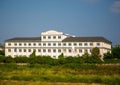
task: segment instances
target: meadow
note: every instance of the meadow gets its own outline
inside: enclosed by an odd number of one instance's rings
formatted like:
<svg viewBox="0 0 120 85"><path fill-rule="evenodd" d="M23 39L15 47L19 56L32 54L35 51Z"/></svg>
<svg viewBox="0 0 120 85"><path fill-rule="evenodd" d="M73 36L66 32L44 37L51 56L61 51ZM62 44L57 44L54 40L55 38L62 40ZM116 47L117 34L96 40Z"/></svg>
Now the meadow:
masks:
<svg viewBox="0 0 120 85"><path fill-rule="evenodd" d="M44 64L34 64L20 65L16 65L16 63L8 63L4 64L0 64L0 85L20 85L55 85L89 85L87 84L98 85L96 84L100 85L104 84L109 85L120 85L120 64L90 64L68 63L60 65L55 65L55 66Z"/></svg>

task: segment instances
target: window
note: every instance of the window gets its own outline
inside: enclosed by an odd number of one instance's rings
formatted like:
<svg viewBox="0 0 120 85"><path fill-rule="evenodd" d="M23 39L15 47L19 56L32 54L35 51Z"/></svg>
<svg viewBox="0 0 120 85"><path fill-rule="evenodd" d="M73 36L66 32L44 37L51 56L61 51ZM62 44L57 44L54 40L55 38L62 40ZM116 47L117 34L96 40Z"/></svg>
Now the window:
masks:
<svg viewBox="0 0 120 85"><path fill-rule="evenodd" d="M26 46L26 43L24 43L24 46Z"/></svg>
<svg viewBox="0 0 120 85"><path fill-rule="evenodd" d="M26 49L24 49L24 52L26 52Z"/></svg>
<svg viewBox="0 0 120 85"><path fill-rule="evenodd" d="M56 43L53 43L53 46L56 46Z"/></svg>
<svg viewBox="0 0 120 85"><path fill-rule="evenodd" d="M51 39L51 36L48 36L48 39Z"/></svg>
<svg viewBox="0 0 120 85"><path fill-rule="evenodd" d="M88 53L88 50L86 48L84 52L87 53Z"/></svg>
<svg viewBox="0 0 120 85"><path fill-rule="evenodd" d="M82 46L82 43L79 43L79 46Z"/></svg>
<svg viewBox="0 0 120 85"><path fill-rule="evenodd" d="M19 47L20 46L23 44L19 43Z"/></svg>
<svg viewBox="0 0 120 85"><path fill-rule="evenodd" d="M82 53L82 49L79 49L79 52Z"/></svg>
<svg viewBox="0 0 120 85"><path fill-rule="evenodd" d="M29 43L29 46L31 46L31 43Z"/></svg>
<svg viewBox="0 0 120 85"><path fill-rule="evenodd" d="M11 43L8 43L8 46L11 46Z"/></svg>
<svg viewBox="0 0 120 85"><path fill-rule="evenodd" d="M53 52L56 52L56 49L53 49Z"/></svg>
<svg viewBox="0 0 120 85"><path fill-rule="evenodd" d="M71 43L67 44L70 46L71 46Z"/></svg>
<svg viewBox="0 0 120 85"><path fill-rule="evenodd" d="M53 39L56 39L56 36L53 36Z"/></svg>
<svg viewBox="0 0 120 85"><path fill-rule="evenodd" d="M43 36L43 39L46 39L46 36Z"/></svg>
<svg viewBox="0 0 120 85"><path fill-rule="evenodd" d="M17 46L17 43L14 43L14 46Z"/></svg>
<svg viewBox="0 0 120 85"><path fill-rule="evenodd" d="M39 43L39 46L41 46L41 43Z"/></svg>
<svg viewBox="0 0 120 85"><path fill-rule="evenodd" d="M14 48L14 52L17 52L17 48Z"/></svg>
<svg viewBox="0 0 120 85"><path fill-rule="evenodd" d="M31 52L31 49L27 50L30 52Z"/></svg>
<svg viewBox="0 0 120 85"><path fill-rule="evenodd" d="M66 43L63 43L63 46L66 46Z"/></svg>
<svg viewBox="0 0 120 85"><path fill-rule="evenodd" d="M43 52L46 52L45 48L44 50L43 48Z"/></svg>
<svg viewBox="0 0 120 85"><path fill-rule="evenodd" d="M74 43L74 47L75 46L78 44Z"/></svg>
<svg viewBox="0 0 120 85"><path fill-rule="evenodd" d="M43 42L43 46L46 46L45 42L44 44Z"/></svg>
<svg viewBox="0 0 120 85"><path fill-rule="evenodd" d="M71 49L68 50L70 54L72 51Z"/></svg>
<svg viewBox="0 0 120 85"><path fill-rule="evenodd" d="M100 43L98 41L97 46L100 46Z"/></svg>
<svg viewBox="0 0 120 85"><path fill-rule="evenodd" d="M91 41L90 46L93 46L93 43Z"/></svg>
<svg viewBox="0 0 120 85"><path fill-rule="evenodd" d="M61 46L61 43L58 43L58 46Z"/></svg>
<svg viewBox="0 0 120 85"><path fill-rule="evenodd" d="M36 46L36 43L32 44L35 46Z"/></svg>
<svg viewBox="0 0 120 85"><path fill-rule="evenodd" d="M61 49L58 49L59 54L61 51Z"/></svg>
<svg viewBox="0 0 120 85"><path fill-rule="evenodd" d="M90 53L92 53L92 49L90 49Z"/></svg>
<svg viewBox="0 0 120 85"><path fill-rule="evenodd" d="M40 48L39 50L38 48L38 52L41 52Z"/></svg>
<svg viewBox="0 0 120 85"><path fill-rule="evenodd" d="M61 39L61 36L58 36L58 39Z"/></svg>
<svg viewBox="0 0 120 85"><path fill-rule="evenodd" d="M51 49L48 49L48 52L51 52Z"/></svg>
<svg viewBox="0 0 120 85"><path fill-rule="evenodd" d="M51 43L48 43L48 46L51 46Z"/></svg>
<svg viewBox="0 0 120 85"><path fill-rule="evenodd" d="M84 46L87 46L89 44L85 43L84 42Z"/></svg>
<svg viewBox="0 0 120 85"><path fill-rule="evenodd" d="M19 52L22 52L22 49L19 49Z"/></svg>

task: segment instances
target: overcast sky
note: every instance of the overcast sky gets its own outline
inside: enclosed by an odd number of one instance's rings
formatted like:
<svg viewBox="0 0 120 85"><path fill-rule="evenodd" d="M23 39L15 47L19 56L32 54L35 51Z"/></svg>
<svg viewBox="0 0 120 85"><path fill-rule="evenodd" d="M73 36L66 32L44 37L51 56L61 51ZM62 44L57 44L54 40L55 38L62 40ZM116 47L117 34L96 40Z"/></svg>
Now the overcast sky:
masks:
<svg viewBox="0 0 120 85"><path fill-rule="evenodd" d="M0 43L4 43L4 40L15 37L39 37L41 32L49 30L55 30L60 31L65 33L74 35L79 36L102 36L113 42L113 45L118 44L120 44L120 0L0 0Z"/></svg>

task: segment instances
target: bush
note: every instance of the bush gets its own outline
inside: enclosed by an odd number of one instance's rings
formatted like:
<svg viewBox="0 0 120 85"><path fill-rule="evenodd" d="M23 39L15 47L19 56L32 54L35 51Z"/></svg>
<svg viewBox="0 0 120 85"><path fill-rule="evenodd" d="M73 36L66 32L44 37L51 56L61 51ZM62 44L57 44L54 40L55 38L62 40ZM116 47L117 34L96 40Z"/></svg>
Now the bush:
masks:
<svg viewBox="0 0 120 85"><path fill-rule="evenodd" d="M18 63L28 63L28 57L24 56L18 56L14 58L15 62Z"/></svg>
<svg viewBox="0 0 120 85"><path fill-rule="evenodd" d="M4 63L15 63L14 59L10 56L6 56L8 57L5 57Z"/></svg>

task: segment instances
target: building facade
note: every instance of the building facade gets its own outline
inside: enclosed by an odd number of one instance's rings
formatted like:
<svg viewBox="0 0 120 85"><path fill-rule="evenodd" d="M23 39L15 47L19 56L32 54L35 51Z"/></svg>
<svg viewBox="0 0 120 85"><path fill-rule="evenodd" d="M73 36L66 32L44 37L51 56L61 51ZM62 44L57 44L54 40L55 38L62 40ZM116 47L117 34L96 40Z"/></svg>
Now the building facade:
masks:
<svg viewBox="0 0 120 85"><path fill-rule="evenodd" d="M81 56L85 53L87 52L87 53L91 54L91 52L94 47L98 47L100 50L100 54L103 56L104 53L111 50L111 45L112 43L108 40L103 37L77 37L66 34L62 33L64 32L60 32L53 30L48 30L50 31L43 32L41 33L41 37L21 38L15 38L9 39L5 41L5 55L8 56L16 57L17 56L25 56L29 57L29 56L34 50L36 51L36 55L39 55L44 56L42 55L48 56L48 55L52 57L57 59L60 54L62 53L66 56Z"/></svg>

